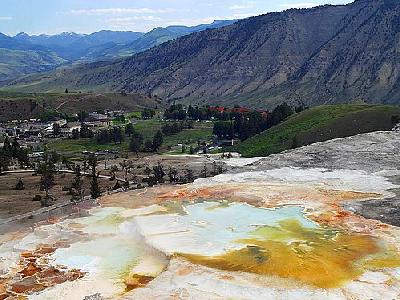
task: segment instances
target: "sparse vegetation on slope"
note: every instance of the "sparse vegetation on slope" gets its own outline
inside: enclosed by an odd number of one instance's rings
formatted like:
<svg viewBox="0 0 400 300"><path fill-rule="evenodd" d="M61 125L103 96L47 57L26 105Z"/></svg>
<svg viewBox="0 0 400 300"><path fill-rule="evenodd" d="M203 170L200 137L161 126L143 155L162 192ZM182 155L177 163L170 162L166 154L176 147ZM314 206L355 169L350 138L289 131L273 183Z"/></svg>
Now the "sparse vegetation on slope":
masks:
<svg viewBox="0 0 400 300"><path fill-rule="evenodd" d="M215 104L226 106L240 105L254 108L271 109L285 101L292 106L302 104L309 106L332 104L362 100L368 103L398 104L400 99L399 68L398 42L400 2L385 0L362 0L346 5L332 6L328 5L309 9L293 9L278 13L272 13L242 20L230 26L199 32L179 38L128 58L117 61L89 64L56 71L46 75L24 78L11 82L5 89L17 88L21 91L62 91L65 86L75 86L83 90L137 92L154 94L170 102L196 105Z"/></svg>
<svg viewBox="0 0 400 300"><path fill-rule="evenodd" d="M39 93L41 94L32 93L26 94L22 93L0 92L0 121L8 121L18 119L40 118L46 111L56 111L67 114L74 114L83 111L90 112L104 110L118 110L131 111L140 110L146 107L155 107L161 103L156 97L149 98L145 96L137 94L122 95L114 93L103 94L97 93L77 93L69 92L68 94L64 93Z"/></svg>
<svg viewBox="0 0 400 300"><path fill-rule="evenodd" d="M298 114L293 115L284 122L274 127L239 144L236 148L242 155L246 157L265 156L298 147L335 138L345 137L368 132L383 130L390 130L393 126L395 121L400 115L400 107L398 106L342 104L343 105L329 105L316 107Z"/></svg>
<svg viewBox="0 0 400 300"><path fill-rule="evenodd" d="M65 63L66 61L52 52L48 51L20 50L12 50L8 49L0 48L0 81L23 76L27 74L43 72L51 70Z"/></svg>

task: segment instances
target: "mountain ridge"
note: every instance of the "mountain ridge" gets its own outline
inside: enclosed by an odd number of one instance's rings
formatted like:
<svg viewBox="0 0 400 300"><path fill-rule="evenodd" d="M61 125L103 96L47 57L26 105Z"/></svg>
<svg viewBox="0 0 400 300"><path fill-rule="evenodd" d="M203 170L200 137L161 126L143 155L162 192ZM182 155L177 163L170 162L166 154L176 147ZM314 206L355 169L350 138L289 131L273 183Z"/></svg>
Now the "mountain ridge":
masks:
<svg viewBox="0 0 400 300"><path fill-rule="evenodd" d="M55 69L63 65L68 65L87 62L92 62L100 60L111 60L141 52L165 42L193 32L227 25L236 21L224 20L222 21L216 21L210 24L204 24L190 27L186 26L171 26L163 28L159 27L147 33L143 33L130 31L119 31L103 30L89 34L79 34L72 32L65 32L55 35L48 35L44 34L36 35L29 35L23 32L11 37L0 33L0 82L9 81L18 77L34 73L38 73ZM9 50L15 50L14 56L19 59L8 61L12 55ZM29 62L32 57L37 57L30 66ZM19 66L18 61L23 63ZM44 64L39 64L41 60Z"/></svg>
<svg viewBox="0 0 400 300"><path fill-rule="evenodd" d="M196 104L218 104L227 105L240 104L254 107L271 108L285 101L294 104L314 105L341 102L400 103L400 82L399 78L400 62L400 3L392 0L359 0L347 5L326 5L308 9L294 9L249 18L221 28L202 31L173 40L128 58L100 65L90 64L54 73L49 79L24 79L13 83L28 89L39 90L54 90L69 86L85 90L104 90L148 93L160 96L171 103L176 102Z"/></svg>

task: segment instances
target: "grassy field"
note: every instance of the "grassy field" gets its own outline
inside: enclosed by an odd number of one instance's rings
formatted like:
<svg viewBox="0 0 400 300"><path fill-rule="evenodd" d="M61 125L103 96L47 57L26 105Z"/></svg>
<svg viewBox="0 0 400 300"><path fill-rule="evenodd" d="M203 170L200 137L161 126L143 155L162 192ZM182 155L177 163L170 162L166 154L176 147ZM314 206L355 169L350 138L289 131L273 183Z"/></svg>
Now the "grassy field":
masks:
<svg viewBox="0 0 400 300"><path fill-rule="evenodd" d="M92 151L92 152L100 150L116 150L122 152L128 152L128 142L126 141L121 144L117 144L97 145L96 140L88 139L80 139L76 140L68 139L59 139L50 142L47 146L49 150L55 151L69 157L80 157L83 151Z"/></svg>
<svg viewBox="0 0 400 300"><path fill-rule="evenodd" d="M381 130L390 130L393 126L393 116L400 116L400 106L342 104L340 105L331 105L315 107L301 113L293 115L284 122L266 131L243 142L234 148L245 157L266 156L271 154L317 142L369 132Z"/></svg>
<svg viewBox="0 0 400 300"><path fill-rule="evenodd" d="M48 149L56 151L66 156L80 158L82 151L112 150L116 150L122 153L128 152L129 140L127 136L122 144L117 144L97 145L94 139L80 139L76 140L68 139L60 139L52 141L47 145ZM194 128L186 130L174 135L164 137L164 142L159 152L166 153L174 146L181 143L196 146L198 140L204 141L212 137L213 123L195 123ZM145 140L152 140L154 135L162 126L162 122L153 118L152 120L139 120L134 126L135 129L142 134Z"/></svg>
<svg viewBox="0 0 400 300"><path fill-rule="evenodd" d="M213 127L213 123L207 123L203 122L201 123L195 123L193 129L187 129L177 134L170 136L165 136L164 141L163 148L168 147L175 145L179 143L192 144L197 143L198 140L204 140L210 138L212 135ZM134 126L135 129L143 135L145 140L148 139L152 139L155 133L160 130L163 124L161 121L154 119L150 120L146 120L138 121Z"/></svg>

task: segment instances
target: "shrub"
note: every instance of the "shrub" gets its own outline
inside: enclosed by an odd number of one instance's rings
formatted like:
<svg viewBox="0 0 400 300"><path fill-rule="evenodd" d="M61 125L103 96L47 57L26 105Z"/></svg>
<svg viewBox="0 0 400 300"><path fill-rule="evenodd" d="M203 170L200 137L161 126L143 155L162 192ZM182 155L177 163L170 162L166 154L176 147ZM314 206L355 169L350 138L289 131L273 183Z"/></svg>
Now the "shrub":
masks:
<svg viewBox="0 0 400 300"><path fill-rule="evenodd" d="M37 201L38 202L42 200L42 196L40 195L36 195L34 196L32 201Z"/></svg>
<svg viewBox="0 0 400 300"><path fill-rule="evenodd" d="M16 185L15 189L18 190L23 190L25 189L23 181L20 179L19 179Z"/></svg>

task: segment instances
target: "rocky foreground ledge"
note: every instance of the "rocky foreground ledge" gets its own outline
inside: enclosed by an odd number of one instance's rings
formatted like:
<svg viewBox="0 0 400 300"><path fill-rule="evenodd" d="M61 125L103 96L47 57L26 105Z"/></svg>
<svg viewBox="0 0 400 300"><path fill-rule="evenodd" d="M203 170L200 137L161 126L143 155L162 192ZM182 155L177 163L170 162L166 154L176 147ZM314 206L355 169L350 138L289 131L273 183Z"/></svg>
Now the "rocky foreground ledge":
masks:
<svg viewBox="0 0 400 300"><path fill-rule="evenodd" d="M374 173L381 171L385 171L386 176L391 176L400 175L400 132L394 131L384 131L357 135L351 137L334 139L329 141L317 143L292 150L287 151L261 159L250 166L243 167L243 170L267 170L290 166L300 168L323 168L329 170L343 169L360 170L367 172Z"/></svg>
<svg viewBox="0 0 400 300"><path fill-rule="evenodd" d="M0 237L0 298L27 297L31 299L179 299L225 299L229 298L252 299L400 299L400 230L398 226L400 174L400 134L396 132L376 132L316 144L264 158L252 159L232 159L226 162L232 167L228 173L199 180L185 186L161 186L105 196L100 199L100 207L93 208L81 215L38 224L32 228L11 231Z"/></svg>
<svg viewBox="0 0 400 300"><path fill-rule="evenodd" d="M354 170L360 172L360 175L367 174L375 174L384 177L395 185L400 185L400 125L398 130L394 130L390 132L376 132L358 135L351 137L331 140L326 142L317 143L293 150L288 151L261 159L250 166L246 166L239 169L240 171L269 170L288 167L306 170L307 169L320 168L326 171L345 170ZM353 202L346 206L351 210L368 218L380 220L391 225L400 226L400 188L392 188L390 196L384 199ZM308 175L304 172L304 181ZM360 180L356 178L353 179L347 178L347 180Z"/></svg>

